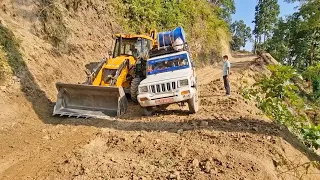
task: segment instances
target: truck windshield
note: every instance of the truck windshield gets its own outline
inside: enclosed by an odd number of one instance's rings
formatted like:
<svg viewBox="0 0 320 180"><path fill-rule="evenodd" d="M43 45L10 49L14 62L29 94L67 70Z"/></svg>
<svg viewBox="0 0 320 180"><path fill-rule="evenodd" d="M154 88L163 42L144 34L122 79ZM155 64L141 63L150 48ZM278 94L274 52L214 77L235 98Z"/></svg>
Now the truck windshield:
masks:
<svg viewBox="0 0 320 180"><path fill-rule="evenodd" d="M150 40L145 39L141 38L123 38L120 44L120 39L117 39L116 41L113 57L116 57L122 55L128 55L132 56L137 57L141 56L143 53L148 53L151 47L151 43Z"/></svg>
<svg viewBox="0 0 320 180"><path fill-rule="evenodd" d="M148 61L148 70L147 74L149 75L161 73L166 72L175 71L177 70L189 68L189 63L187 54L182 54L180 55L172 56L164 58L153 60Z"/></svg>

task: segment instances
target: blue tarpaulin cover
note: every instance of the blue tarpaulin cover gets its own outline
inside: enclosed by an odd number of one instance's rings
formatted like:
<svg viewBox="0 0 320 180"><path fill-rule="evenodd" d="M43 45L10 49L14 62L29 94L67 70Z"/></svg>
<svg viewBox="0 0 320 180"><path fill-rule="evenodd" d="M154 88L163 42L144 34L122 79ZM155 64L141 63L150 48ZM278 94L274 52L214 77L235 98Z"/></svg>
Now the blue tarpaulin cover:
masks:
<svg viewBox="0 0 320 180"><path fill-rule="evenodd" d="M186 42L185 33L182 27L180 26L171 31L160 32L158 33L158 37L157 42L158 40L159 47L170 46L172 46L172 43L178 38L182 38L180 39L184 42Z"/></svg>

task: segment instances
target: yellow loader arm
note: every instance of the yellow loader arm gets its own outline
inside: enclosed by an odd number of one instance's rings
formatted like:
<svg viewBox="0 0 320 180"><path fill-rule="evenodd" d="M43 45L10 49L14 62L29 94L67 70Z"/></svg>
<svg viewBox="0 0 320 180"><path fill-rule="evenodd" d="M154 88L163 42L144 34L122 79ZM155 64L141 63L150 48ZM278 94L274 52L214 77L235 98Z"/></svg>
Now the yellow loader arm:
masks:
<svg viewBox="0 0 320 180"><path fill-rule="evenodd" d="M111 86L122 87L126 79L129 72L129 59L124 59L120 66L116 65L109 64L105 64L101 69L95 78L92 84L92 85L97 86ZM117 67L117 69L111 69L111 67L113 68ZM111 61L113 60L108 60Z"/></svg>

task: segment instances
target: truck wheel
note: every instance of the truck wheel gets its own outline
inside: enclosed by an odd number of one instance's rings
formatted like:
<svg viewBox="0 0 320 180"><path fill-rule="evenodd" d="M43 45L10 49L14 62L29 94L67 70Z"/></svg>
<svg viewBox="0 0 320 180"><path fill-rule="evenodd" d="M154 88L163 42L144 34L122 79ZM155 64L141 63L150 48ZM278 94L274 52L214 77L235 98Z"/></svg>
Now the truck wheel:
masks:
<svg viewBox="0 0 320 180"><path fill-rule="evenodd" d="M193 114L197 112L199 108L199 103L198 94L196 90L195 93L192 98L188 100L189 112Z"/></svg>
<svg viewBox="0 0 320 180"><path fill-rule="evenodd" d="M130 87L131 99L136 103L138 103L137 97L138 95L138 87L140 83L142 80L142 78L138 77L134 78L131 82L131 89Z"/></svg>
<svg viewBox="0 0 320 180"><path fill-rule="evenodd" d="M152 107L142 107L142 112L144 116L151 116L152 115L154 111Z"/></svg>

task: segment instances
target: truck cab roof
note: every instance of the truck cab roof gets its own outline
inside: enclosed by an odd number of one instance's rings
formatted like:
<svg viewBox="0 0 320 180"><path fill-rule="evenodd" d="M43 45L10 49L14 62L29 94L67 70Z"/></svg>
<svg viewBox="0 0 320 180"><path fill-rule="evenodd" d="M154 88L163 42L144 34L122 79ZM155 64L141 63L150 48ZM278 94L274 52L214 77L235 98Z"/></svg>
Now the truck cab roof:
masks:
<svg viewBox="0 0 320 180"><path fill-rule="evenodd" d="M147 61L150 61L155 60L160 58L164 58L168 57L173 56L184 54L189 54L189 52L187 51L174 51L176 52L172 52L167 54L163 54L158 56L154 56L154 57L148 59Z"/></svg>
<svg viewBox="0 0 320 180"><path fill-rule="evenodd" d="M153 41L154 39L152 37L145 35L128 34L115 34L116 37L119 38L121 37L125 39L129 39L140 38L147 39Z"/></svg>

